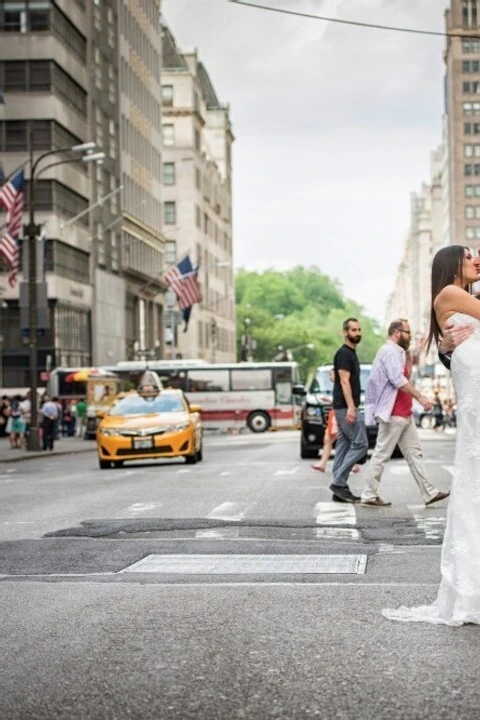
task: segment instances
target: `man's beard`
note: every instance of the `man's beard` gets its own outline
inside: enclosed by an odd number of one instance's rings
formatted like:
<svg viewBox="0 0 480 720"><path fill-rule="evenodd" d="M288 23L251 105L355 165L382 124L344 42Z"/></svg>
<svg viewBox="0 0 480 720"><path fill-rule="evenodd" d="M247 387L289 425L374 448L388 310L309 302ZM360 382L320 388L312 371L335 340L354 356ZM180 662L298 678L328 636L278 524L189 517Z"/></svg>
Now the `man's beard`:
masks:
<svg viewBox="0 0 480 720"><path fill-rule="evenodd" d="M355 344L359 344L362 338L361 339L361 335L357 335L353 336L348 334L347 337L349 341Z"/></svg>

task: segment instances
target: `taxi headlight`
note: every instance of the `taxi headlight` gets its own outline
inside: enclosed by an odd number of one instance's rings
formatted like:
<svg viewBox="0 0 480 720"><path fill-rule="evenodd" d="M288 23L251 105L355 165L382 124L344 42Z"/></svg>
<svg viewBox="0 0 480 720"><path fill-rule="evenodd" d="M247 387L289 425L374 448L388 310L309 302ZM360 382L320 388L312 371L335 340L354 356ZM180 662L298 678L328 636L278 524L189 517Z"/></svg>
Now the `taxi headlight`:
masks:
<svg viewBox="0 0 480 720"><path fill-rule="evenodd" d="M189 422L182 422L184 423L173 424L165 427L164 431L167 433L170 432L179 432L187 429L191 426Z"/></svg>
<svg viewBox="0 0 480 720"><path fill-rule="evenodd" d="M116 436L120 435L120 430L115 428L99 428L98 433L104 436Z"/></svg>

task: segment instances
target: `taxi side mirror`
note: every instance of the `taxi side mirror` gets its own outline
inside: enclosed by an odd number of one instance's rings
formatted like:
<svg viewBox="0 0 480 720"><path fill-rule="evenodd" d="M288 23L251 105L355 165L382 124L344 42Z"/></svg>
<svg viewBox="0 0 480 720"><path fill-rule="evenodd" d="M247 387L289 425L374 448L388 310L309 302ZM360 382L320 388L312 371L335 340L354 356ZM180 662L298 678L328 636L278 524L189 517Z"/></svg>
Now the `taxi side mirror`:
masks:
<svg viewBox="0 0 480 720"><path fill-rule="evenodd" d="M200 413L201 411L201 406L197 404L190 404L190 413Z"/></svg>

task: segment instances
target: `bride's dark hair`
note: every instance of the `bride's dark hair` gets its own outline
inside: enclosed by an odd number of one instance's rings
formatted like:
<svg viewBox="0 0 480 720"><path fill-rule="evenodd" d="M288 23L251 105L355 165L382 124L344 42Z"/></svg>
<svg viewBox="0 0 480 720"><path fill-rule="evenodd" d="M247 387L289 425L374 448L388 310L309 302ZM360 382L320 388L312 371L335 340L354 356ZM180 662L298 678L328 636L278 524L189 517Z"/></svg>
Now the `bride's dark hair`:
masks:
<svg viewBox="0 0 480 720"><path fill-rule="evenodd" d="M435 255L432 263L431 280L431 302L430 325L427 341L427 353L434 339L438 345L438 340L442 333L435 314L434 305L434 301L443 288L454 283L455 279L461 278L463 284L463 266L466 247L459 245L450 245L440 249Z"/></svg>

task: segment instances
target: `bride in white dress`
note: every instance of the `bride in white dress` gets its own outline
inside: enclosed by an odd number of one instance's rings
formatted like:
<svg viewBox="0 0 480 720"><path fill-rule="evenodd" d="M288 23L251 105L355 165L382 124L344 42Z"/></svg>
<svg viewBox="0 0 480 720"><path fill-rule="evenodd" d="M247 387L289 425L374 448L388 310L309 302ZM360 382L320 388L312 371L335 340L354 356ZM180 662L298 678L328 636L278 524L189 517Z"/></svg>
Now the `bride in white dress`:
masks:
<svg viewBox="0 0 480 720"><path fill-rule="evenodd" d="M473 257L469 250L458 244L441 248L434 257L432 268L432 306L429 345L434 338L437 343L443 326L448 321L458 324L473 324L475 329L470 338L459 345L452 355L451 370L457 401L457 431L454 470L441 558L441 581L436 600L430 605L383 610L382 614L388 619L409 622L424 622L457 626L467 623L480 624L480 302L464 288L479 279L478 259Z"/></svg>

